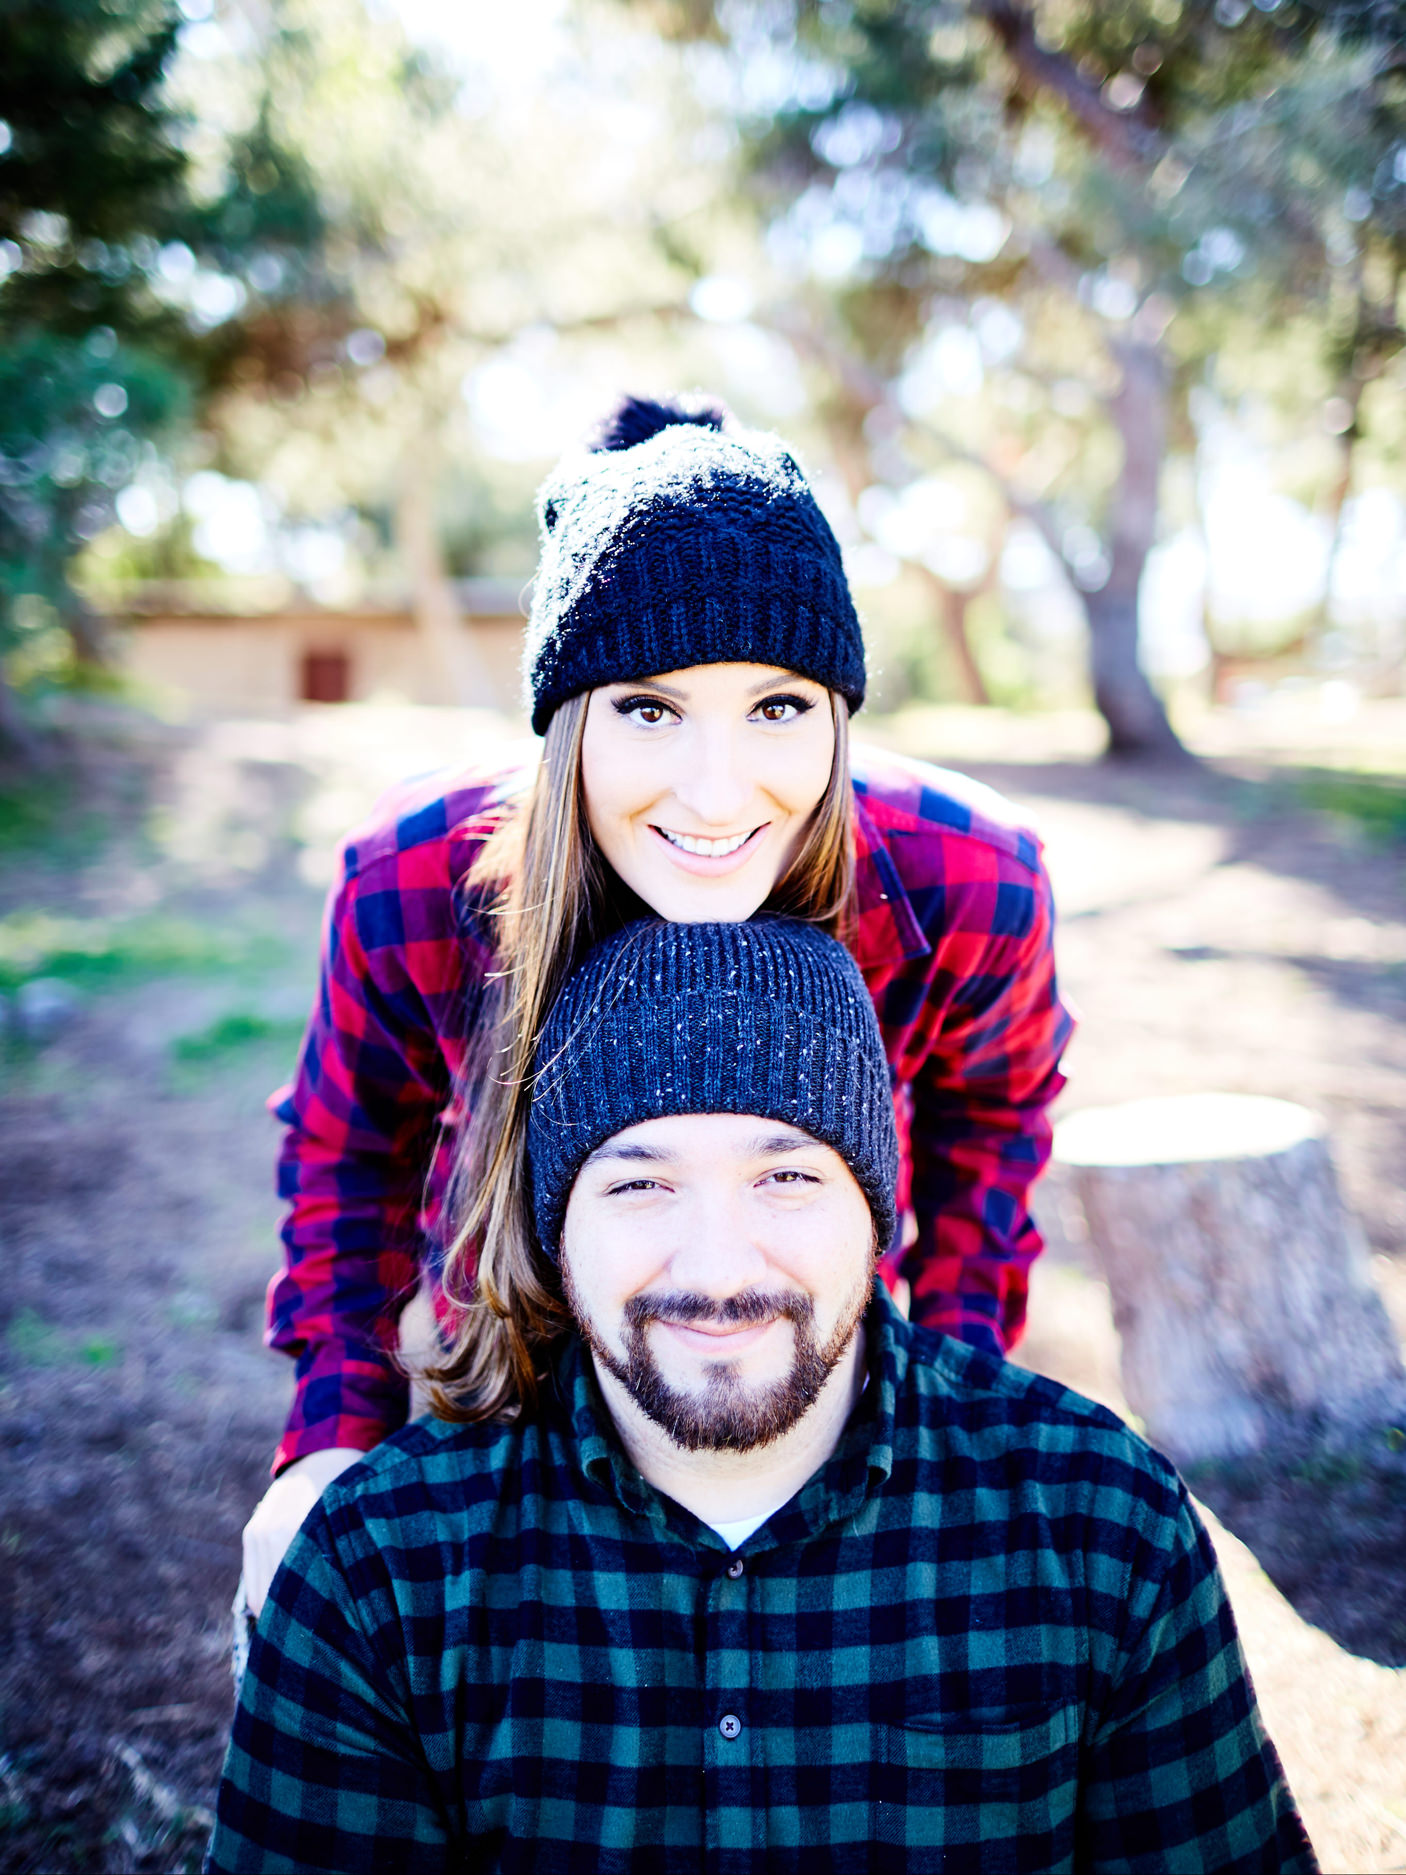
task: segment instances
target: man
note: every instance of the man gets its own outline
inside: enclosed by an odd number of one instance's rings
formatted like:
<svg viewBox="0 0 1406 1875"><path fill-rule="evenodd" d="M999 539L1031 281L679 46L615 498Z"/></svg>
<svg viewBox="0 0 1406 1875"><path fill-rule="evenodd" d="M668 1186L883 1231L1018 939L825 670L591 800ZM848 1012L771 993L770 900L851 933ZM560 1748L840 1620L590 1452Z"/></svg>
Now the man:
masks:
<svg viewBox="0 0 1406 1875"><path fill-rule="evenodd" d="M258 1625L221 1789L211 1869L658 1871L1312 1870L1313 1856L1259 1717L1212 1552L1176 1473L1106 1410L970 1347L905 1323L873 1280L874 1248L892 1232L895 1137L887 1073L870 998L843 948L800 924L632 925L593 954L566 986L542 1039L529 1144L535 1269L487 1260L494 1298L443 1369L461 1414L494 1395L492 1420L412 1423L335 1483L293 1544ZM515 1418L500 1409L512 1373L524 1374Z"/></svg>

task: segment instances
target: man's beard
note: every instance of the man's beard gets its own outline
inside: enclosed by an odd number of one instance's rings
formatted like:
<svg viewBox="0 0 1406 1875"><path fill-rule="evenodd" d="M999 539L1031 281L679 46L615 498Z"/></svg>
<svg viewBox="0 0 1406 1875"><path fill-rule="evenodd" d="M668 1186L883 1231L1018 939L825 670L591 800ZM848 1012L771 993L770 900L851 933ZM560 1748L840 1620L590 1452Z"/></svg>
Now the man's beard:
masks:
<svg viewBox="0 0 1406 1875"><path fill-rule="evenodd" d="M567 1262L563 1260L563 1289L580 1331L597 1361L625 1388L640 1409L680 1447L690 1451L747 1451L762 1447L791 1430L814 1404L857 1332L872 1293L872 1264L868 1265L823 1347L816 1339L812 1298L797 1292L744 1291L721 1302L688 1292L633 1297L623 1308L625 1359L607 1346L582 1305ZM790 1372L779 1380L751 1388L739 1379L735 1363L724 1360L714 1364L700 1395L677 1391L664 1377L649 1346L648 1332L651 1322L737 1324L766 1321L785 1316L793 1325L794 1351Z"/></svg>

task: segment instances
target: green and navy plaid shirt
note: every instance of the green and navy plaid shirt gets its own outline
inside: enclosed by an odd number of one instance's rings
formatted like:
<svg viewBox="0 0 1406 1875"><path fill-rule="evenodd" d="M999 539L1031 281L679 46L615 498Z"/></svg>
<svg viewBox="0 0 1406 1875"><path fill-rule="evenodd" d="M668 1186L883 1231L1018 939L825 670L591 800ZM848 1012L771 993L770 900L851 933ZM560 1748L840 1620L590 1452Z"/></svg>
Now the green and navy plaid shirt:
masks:
<svg viewBox="0 0 1406 1875"><path fill-rule="evenodd" d="M868 1319L870 1384L831 1461L737 1550L645 1482L624 1456L578 1342L563 1352L553 1405L527 1424L463 1428L421 1420L388 1440L333 1485L290 1549L259 1623L233 1729L208 1867L215 1871L553 1871L805 1875L826 1871L1305 1871L1316 1866L1254 1697L1210 1544L1173 1469L1106 1410L976 1349L905 1323L882 1297Z"/></svg>

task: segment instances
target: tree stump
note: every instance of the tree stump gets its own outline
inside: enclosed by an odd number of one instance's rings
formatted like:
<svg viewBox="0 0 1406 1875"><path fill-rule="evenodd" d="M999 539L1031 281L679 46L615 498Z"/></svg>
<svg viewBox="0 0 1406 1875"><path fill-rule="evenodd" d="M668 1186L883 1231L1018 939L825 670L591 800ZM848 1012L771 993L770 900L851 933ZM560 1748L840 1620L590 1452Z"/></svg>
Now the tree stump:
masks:
<svg viewBox="0 0 1406 1875"><path fill-rule="evenodd" d="M1069 1169L1112 1298L1125 1396L1152 1440L1180 1462L1244 1454L1280 1437L1330 1422L1363 1424L1390 1418L1406 1404L1406 1379L1394 1331L1372 1282L1364 1237L1340 1198L1322 1122L1303 1106L1269 1098L1209 1093L1137 1101L1073 1114L1056 1128L1055 1157Z"/></svg>

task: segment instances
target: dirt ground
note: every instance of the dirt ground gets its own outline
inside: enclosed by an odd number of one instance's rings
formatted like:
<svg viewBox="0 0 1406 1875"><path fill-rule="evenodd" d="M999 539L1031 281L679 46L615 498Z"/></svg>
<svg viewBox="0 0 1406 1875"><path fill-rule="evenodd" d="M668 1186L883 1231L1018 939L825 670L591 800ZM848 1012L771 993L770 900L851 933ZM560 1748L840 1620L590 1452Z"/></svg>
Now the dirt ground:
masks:
<svg viewBox="0 0 1406 1875"><path fill-rule="evenodd" d="M0 1299L0 1868L13 1871L197 1868L229 1715L227 1610L238 1572L239 1530L258 1495L289 1392L288 1372L260 1343L262 1291L275 1261L274 1127L261 1102L288 1070L313 983L319 911L334 839L387 781L511 733L486 717L313 709L293 723L219 725L200 732L89 720L86 772L73 784L56 775L0 838L0 986L40 973L74 985L77 1009L49 1041L8 1039L0 1068L0 1234L7 1277ZM1406 848L1372 841L1360 812L1325 811L1300 773L1228 742L1205 769L1173 778L1121 772L1027 737L989 740L974 771L1021 803L1045 834L1061 907L1061 975L1082 1016L1065 1110L1146 1094L1219 1088L1299 1098L1328 1117L1345 1192L1369 1231L1378 1283L1406 1335ZM1210 1514L1263 1705L1327 1870L1406 1870L1406 1437L1380 1426L1332 1446L1305 1446L1192 1479ZM1118 1406L1117 1336L1070 1193L1056 1175L1041 1200L1052 1248L1039 1273L1022 1359Z"/></svg>

